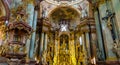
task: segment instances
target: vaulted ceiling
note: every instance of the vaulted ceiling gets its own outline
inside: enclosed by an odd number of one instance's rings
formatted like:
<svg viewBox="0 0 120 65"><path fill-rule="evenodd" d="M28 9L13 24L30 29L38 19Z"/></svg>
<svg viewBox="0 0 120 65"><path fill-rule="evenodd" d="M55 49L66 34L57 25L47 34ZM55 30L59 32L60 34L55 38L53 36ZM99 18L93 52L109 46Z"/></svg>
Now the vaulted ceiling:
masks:
<svg viewBox="0 0 120 65"><path fill-rule="evenodd" d="M53 19L51 20L58 20L58 21L62 19L71 19L72 20L78 18L76 17L80 17L79 13L75 10L71 8L67 7L62 7L55 9L51 14L51 16L49 16Z"/></svg>

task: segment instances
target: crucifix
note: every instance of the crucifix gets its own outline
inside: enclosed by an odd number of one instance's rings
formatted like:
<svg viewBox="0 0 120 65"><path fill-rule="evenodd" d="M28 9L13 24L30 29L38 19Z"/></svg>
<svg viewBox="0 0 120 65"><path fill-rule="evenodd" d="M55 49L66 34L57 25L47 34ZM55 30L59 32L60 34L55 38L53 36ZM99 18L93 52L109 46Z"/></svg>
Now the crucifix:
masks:
<svg viewBox="0 0 120 65"><path fill-rule="evenodd" d="M107 25L110 30L112 30L112 21L111 21L115 14L116 13L112 13L108 10L106 10L107 16L106 16L101 19L107 21Z"/></svg>
<svg viewBox="0 0 120 65"><path fill-rule="evenodd" d="M114 25L113 20L115 13L113 13L108 10L106 10L107 15L101 19L104 20L107 22L107 26L110 30L112 34L113 39L115 40L116 36L115 38L115 31L113 25L113 23Z"/></svg>

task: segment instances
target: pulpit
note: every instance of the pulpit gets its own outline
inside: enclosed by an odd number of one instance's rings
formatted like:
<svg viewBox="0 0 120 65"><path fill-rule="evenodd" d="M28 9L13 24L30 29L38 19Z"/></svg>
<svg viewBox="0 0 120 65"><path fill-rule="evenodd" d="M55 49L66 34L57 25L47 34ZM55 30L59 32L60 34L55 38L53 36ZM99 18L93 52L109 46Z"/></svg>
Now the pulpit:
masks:
<svg viewBox="0 0 120 65"><path fill-rule="evenodd" d="M31 26L29 26L26 20L28 18L26 18L27 16L26 11L24 9L24 5L20 5L20 6L17 7L19 8L13 8L11 12L12 12L12 15L10 19L9 23L6 24L7 29L6 32L7 40L6 38L6 43L3 44L2 49L2 53L1 53L3 57L7 58L11 61L7 61L10 62L10 65L16 65L16 63L20 63L21 60L25 60L25 58L27 54L25 45L26 45L27 40L32 32L33 30Z"/></svg>
<svg viewBox="0 0 120 65"><path fill-rule="evenodd" d="M5 57L9 58L9 59L13 58L18 59L22 59L26 56L25 49L25 45L29 35L32 31L32 28L24 22L20 21L16 22L18 21L10 23L8 25L8 31L7 29L8 35L8 43L9 47L7 48L9 48L7 52L5 52Z"/></svg>

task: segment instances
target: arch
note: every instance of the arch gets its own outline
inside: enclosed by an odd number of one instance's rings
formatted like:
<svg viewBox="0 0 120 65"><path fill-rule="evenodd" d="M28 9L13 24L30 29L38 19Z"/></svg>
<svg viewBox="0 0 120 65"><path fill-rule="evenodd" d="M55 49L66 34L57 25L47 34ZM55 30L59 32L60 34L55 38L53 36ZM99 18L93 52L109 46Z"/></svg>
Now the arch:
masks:
<svg viewBox="0 0 120 65"><path fill-rule="evenodd" d="M51 14L56 10L63 7L69 8L75 11L80 15L81 14L80 10L72 6L59 6L61 5L57 6L52 9L48 12L48 18L50 18Z"/></svg>
<svg viewBox="0 0 120 65"><path fill-rule="evenodd" d="M64 34L64 35L68 35L70 38L70 32L69 31L65 32L67 31L63 32L61 32L59 33L59 37Z"/></svg>
<svg viewBox="0 0 120 65"><path fill-rule="evenodd" d="M6 1L7 0L1 0L1 2L3 5L5 9L5 15L3 19L5 20L9 20L10 14L9 6L8 5Z"/></svg>
<svg viewBox="0 0 120 65"><path fill-rule="evenodd" d="M2 2L0 0L0 7L1 5L0 10L0 16L5 16L6 15L5 8Z"/></svg>

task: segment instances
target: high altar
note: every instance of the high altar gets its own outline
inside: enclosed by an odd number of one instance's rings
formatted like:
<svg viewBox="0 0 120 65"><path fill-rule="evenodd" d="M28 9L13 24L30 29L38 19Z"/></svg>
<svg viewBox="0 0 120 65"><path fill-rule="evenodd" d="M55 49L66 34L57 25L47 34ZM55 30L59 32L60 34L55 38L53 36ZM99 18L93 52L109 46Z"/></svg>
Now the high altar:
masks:
<svg viewBox="0 0 120 65"><path fill-rule="evenodd" d="M49 29L50 27L50 25L45 25L45 22L43 22L43 26L42 31L47 32L45 33L44 33L46 40L47 38L48 44L46 45L47 44L42 44L47 46L43 47L43 51L44 49L42 56L43 57L42 61L44 64L57 65L69 65L67 64L72 65L87 65L89 62L90 61L88 57L90 55L89 50L90 52L89 46L86 45L89 45L84 43L87 42L88 44L87 39L85 42L85 38L87 37L85 37L83 32L89 32L89 30L88 29L84 30L78 28L81 26L85 26L86 27L88 26L87 21L85 25L78 25L74 30L74 28L70 26L70 21L66 19L61 19L63 20L60 20L58 28L56 28L52 30L49 31L51 32L48 32L44 29L47 28ZM93 38L96 36L94 28L91 28L91 31ZM89 23L90 26L94 26L94 25L92 22L91 24ZM86 51L87 49L88 51L88 52ZM47 18L46 20L48 20Z"/></svg>

